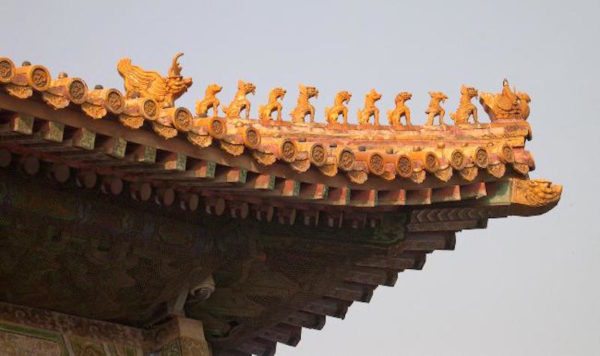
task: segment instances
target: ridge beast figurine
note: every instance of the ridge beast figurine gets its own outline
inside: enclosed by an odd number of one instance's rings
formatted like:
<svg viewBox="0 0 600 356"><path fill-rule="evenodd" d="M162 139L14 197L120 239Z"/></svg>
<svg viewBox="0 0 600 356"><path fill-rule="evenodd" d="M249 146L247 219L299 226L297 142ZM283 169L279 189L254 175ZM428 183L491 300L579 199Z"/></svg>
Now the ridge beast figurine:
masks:
<svg viewBox="0 0 600 356"><path fill-rule="evenodd" d="M209 109L213 109L213 117L218 115L218 110L220 105L220 101L215 95L222 91L222 86L213 83L213 84L208 85L205 91L205 96L203 99L196 102L196 114L201 117L206 117Z"/></svg>
<svg viewBox="0 0 600 356"><path fill-rule="evenodd" d="M443 103L449 98L442 92L429 92L431 99L428 107L426 111L425 111L428 115L426 126L432 126L436 115L439 119L439 126L445 126L443 120L445 113L445 109L440 104Z"/></svg>
<svg viewBox="0 0 600 356"><path fill-rule="evenodd" d="M338 123L338 119L341 114L342 116L344 125L346 125L348 121L348 109L347 105L351 98L352 94L347 91L342 91L337 93L332 107L326 107L325 112L326 119L329 125L330 124Z"/></svg>
<svg viewBox="0 0 600 356"><path fill-rule="evenodd" d="M277 121L282 121L282 105L280 101L286 95L286 90L282 88L278 87L272 89L269 94L268 103L264 105L259 106L259 119L262 121L271 121L271 114L275 111L277 111Z"/></svg>
<svg viewBox="0 0 600 356"><path fill-rule="evenodd" d="M374 118L374 125L379 127L379 120L380 110L376 107L375 103L383 96L374 89L371 89L366 95L363 109L358 109L358 118L359 124L364 125L369 124L370 117L373 116Z"/></svg>
<svg viewBox="0 0 600 356"><path fill-rule="evenodd" d="M395 106L394 110L390 110L387 114L389 123L392 127L396 127L401 126L401 118L404 117L406 121L406 126L412 126L411 122L410 109L407 107L405 102L412 98L412 94L408 92L401 92L395 96Z"/></svg>
<svg viewBox="0 0 600 356"><path fill-rule="evenodd" d="M313 123L315 118L315 109L313 105L309 101L312 97L318 98L319 91L315 87L311 86L307 86L300 84L299 87L299 94L296 106L290 114L294 123L304 122L306 115L310 115L310 123Z"/></svg>
<svg viewBox="0 0 600 356"><path fill-rule="evenodd" d="M233 99L228 107L223 106L223 111L227 117L234 118L239 118L243 110L246 110L246 119L248 119L250 114L251 104L249 100L245 97L249 94L255 94L256 87L252 83L239 80L238 83L238 89Z"/></svg>
<svg viewBox="0 0 600 356"><path fill-rule="evenodd" d="M469 118L472 116L474 120L474 124L479 124L476 106L470 102L472 98L477 97L478 93L477 89L463 85L462 85L460 91L461 95L459 103L459 107L457 108L456 112L450 114L451 119L453 120L456 125L469 123Z"/></svg>

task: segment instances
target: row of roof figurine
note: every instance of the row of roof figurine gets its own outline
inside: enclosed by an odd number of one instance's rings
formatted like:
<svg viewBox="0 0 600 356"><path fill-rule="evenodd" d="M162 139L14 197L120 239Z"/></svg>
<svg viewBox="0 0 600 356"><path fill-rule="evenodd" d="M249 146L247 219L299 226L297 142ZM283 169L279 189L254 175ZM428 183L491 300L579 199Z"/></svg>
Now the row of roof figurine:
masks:
<svg viewBox="0 0 600 356"><path fill-rule="evenodd" d="M503 92L499 99L506 99L495 102L494 94L483 93L480 100L486 109L492 104L504 105L506 114L499 118L494 115L492 121L496 119L528 119L530 97L525 93L513 93L505 79ZM455 112L450 114L451 119L457 124L468 124L472 116L474 124L479 124L477 107L470 101L479 94L476 88L462 85L459 106ZM238 90L229 106L223 106L222 110L226 117L238 118L245 109L246 118L249 118L251 105L246 96L255 92L255 86L251 83L238 80ZM290 114L294 123L304 122L308 114L312 124L316 115L314 106L310 104L310 99L318 96L319 92L315 87L300 85L297 104ZM402 117L408 126L412 126L410 109L405 103L412 98L412 94L408 92L401 92L395 96L395 108L387 112L388 123L393 127L402 126ZM369 125L372 117L376 126L380 125L380 111L376 104L383 96L372 88L365 96L364 107L358 110L358 121L360 125ZM345 125L348 121L348 109L347 105L353 95L345 90L337 93L334 101L334 105L325 109L325 116L328 124L337 124L341 115ZM286 93L285 89L277 87L270 91L267 104L259 106L259 120L264 121L271 121L273 112L277 112L276 121L282 121L282 105L281 100ZM211 84L206 89L204 98L196 102L196 115L204 117L208 116L208 111L212 110L214 116L218 116L220 102L216 95L222 90L222 86ZM426 111L428 115L426 125L430 126L434 125L434 120L437 116L440 125L444 125L445 110L441 105L448 97L442 92L429 92L431 99Z"/></svg>
<svg viewBox="0 0 600 356"><path fill-rule="evenodd" d="M163 108L174 107L174 100L180 97L192 84L192 79L181 76L181 67L177 60L183 53L178 53L173 59L167 78L156 72L145 70L132 64L130 58L123 58L118 63L117 68L125 83L126 96L130 97L141 96L154 98ZM476 88L462 85L459 105L456 111L449 115L456 125L468 124L471 116L475 124L479 124L476 106L470 101L479 95L481 104L492 120L515 119L528 119L530 97L526 93L513 91L505 78L501 94L479 93ZM236 95L229 105L221 107L225 116L231 118L239 118L245 109L245 117L249 119L251 104L246 95L255 93L255 84L239 80ZM315 87L300 85L297 104L291 113L292 123L305 122L306 116L310 115L310 122L314 123L315 113L314 105L310 104L310 99L318 96L319 92ZM276 121L282 121L282 99L287 91L282 88L273 88L270 93L267 104L259 106L259 119L264 122L271 121L273 112L277 112ZM335 97L333 106L325 108L326 123L337 124L341 115L345 125L348 121L348 103L353 95L346 91L340 91ZM395 96L395 108L387 113L389 124L394 127L402 126L401 120L404 116L407 126L411 126L411 113L406 103L413 95L408 92L402 92ZM206 88L204 98L196 103L196 115L206 117L211 109L214 116L218 116L220 104L217 94L222 90L222 86L213 83ZM373 88L366 96L364 107L358 111L358 122L362 125L369 125L372 117L375 126L379 126L380 111L375 104L382 96ZM426 125L433 125L437 116L440 125L444 125L445 110L441 104L448 98L443 92L429 92L431 99L426 112L428 116Z"/></svg>

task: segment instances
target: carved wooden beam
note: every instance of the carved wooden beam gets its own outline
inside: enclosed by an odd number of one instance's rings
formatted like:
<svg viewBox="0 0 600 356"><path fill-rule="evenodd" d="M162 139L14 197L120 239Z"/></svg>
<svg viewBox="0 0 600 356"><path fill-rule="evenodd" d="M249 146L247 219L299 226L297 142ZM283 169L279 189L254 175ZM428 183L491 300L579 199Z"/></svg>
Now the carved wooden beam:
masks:
<svg viewBox="0 0 600 356"><path fill-rule="evenodd" d="M116 160L124 159L127 146L127 141L120 138L100 135L95 135L95 142L93 150L87 151L81 151L69 153L65 158L78 162L82 162L87 165L102 165L106 166L108 162L114 164L115 159Z"/></svg>
<svg viewBox="0 0 600 356"><path fill-rule="evenodd" d="M177 172L161 173L149 175L146 178L150 180L171 181L177 182L180 181L192 181L204 179L211 179L215 177L216 164L214 162L192 159L188 159L186 167L186 170L178 170Z"/></svg>
<svg viewBox="0 0 600 356"><path fill-rule="evenodd" d="M348 187L341 187L339 188L335 187L331 187L327 199L327 203L334 205L348 205L350 201L351 191Z"/></svg>
<svg viewBox="0 0 600 356"><path fill-rule="evenodd" d="M385 191L378 191L378 205L406 205L406 191L402 189L397 190Z"/></svg>
<svg viewBox="0 0 600 356"><path fill-rule="evenodd" d="M417 190L413 190L407 191L406 198L406 205L427 205L431 204L432 189L427 188L425 189Z"/></svg>
<svg viewBox="0 0 600 356"><path fill-rule="evenodd" d="M3 113L2 116L10 116L7 118L2 118L0 121L0 136L5 137L9 136L30 135L33 133L33 129L34 117L25 114L11 113Z"/></svg>
<svg viewBox="0 0 600 356"><path fill-rule="evenodd" d="M455 234L452 232L435 233L427 232L425 233L409 233L403 242L402 245L403 250L408 251L417 251L430 252L436 250L453 250L455 245Z"/></svg>
<svg viewBox="0 0 600 356"><path fill-rule="evenodd" d="M352 267L352 269L348 271L344 279L349 282L364 284L375 286L387 284L388 280L388 275L385 270L377 269L378 268L363 267L355 266L357 267Z"/></svg>
<svg viewBox="0 0 600 356"><path fill-rule="evenodd" d="M350 205L354 206L363 207L374 207L378 205L378 194L377 190L370 189L372 190L354 190L351 192Z"/></svg>
<svg viewBox="0 0 600 356"><path fill-rule="evenodd" d="M65 158L62 159L71 159L69 155L87 151L92 151L95 146L96 134L84 128L76 128L66 127L64 133L64 137L61 143L57 145L36 145L34 149L47 153L59 154Z"/></svg>
<svg viewBox="0 0 600 356"><path fill-rule="evenodd" d="M259 333L259 337L275 342L280 342L289 346L295 346L300 342L301 336L302 328L298 326L294 326L284 323L280 323Z"/></svg>
<svg viewBox="0 0 600 356"><path fill-rule="evenodd" d="M401 271L407 269L419 269L422 265L421 259L420 255L403 254L397 257L392 257L372 256L360 261L356 263L357 266L362 267L368 267L384 269L397 271ZM424 262L424 256L423 259Z"/></svg>
<svg viewBox="0 0 600 356"><path fill-rule="evenodd" d="M351 282L346 282L332 288L330 291L325 294L325 296L350 302L356 301L368 303L373 295L374 286Z"/></svg>
<svg viewBox="0 0 600 356"><path fill-rule="evenodd" d="M473 199L477 199L483 197L487 195L486 187L485 183L481 182L477 182L472 184L460 186L460 192L462 200Z"/></svg>
<svg viewBox="0 0 600 356"><path fill-rule="evenodd" d="M329 189L326 185L322 184L310 184L306 183L301 185L299 194L299 198L306 200L317 200L326 199L328 196Z"/></svg>
<svg viewBox="0 0 600 356"><path fill-rule="evenodd" d="M320 330L324 327L326 320L325 315L321 314L317 314L310 312L302 311L298 311L288 315L284 320L284 323L290 324L290 325L303 327L313 329Z"/></svg>
<svg viewBox="0 0 600 356"><path fill-rule="evenodd" d="M455 186L450 186L442 188L437 188L432 190L431 197L431 203L450 202L457 201L461 201L460 186L454 185Z"/></svg>
<svg viewBox="0 0 600 356"><path fill-rule="evenodd" d="M351 304L351 302L345 302L338 300L330 298L323 298L316 301L310 303L303 308L303 311L320 315L330 316L343 319L347 312L348 308Z"/></svg>
<svg viewBox="0 0 600 356"><path fill-rule="evenodd" d="M243 169L244 168L230 167L217 165L215 169L214 178L210 179L204 179L200 180L196 179L178 182L177 186L195 188L199 189L203 188L212 188L226 186L236 185L245 183L247 178L247 170Z"/></svg>

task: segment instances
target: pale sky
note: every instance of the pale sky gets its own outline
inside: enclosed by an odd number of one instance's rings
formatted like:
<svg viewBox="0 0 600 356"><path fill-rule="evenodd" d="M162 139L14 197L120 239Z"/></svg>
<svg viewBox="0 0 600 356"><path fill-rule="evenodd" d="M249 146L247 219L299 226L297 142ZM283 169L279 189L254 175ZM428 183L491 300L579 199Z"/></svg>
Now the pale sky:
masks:
<svg viewBox="0 0 600 356"><path fill-rule="evenodd" d="M217 82L224 86L220 101L229 102L239 78L252 81L257 87L252 116L271 88L279 85L289 90L283 107L286 118L295 101L298 83L313 84L321 90L316 105L318 121L338 90L350 90L354 95L349 107L353 117L366 92L374 87L384 95L380 103L383 112L391 108L396 92L412 91L413 123L423 124L429 90L443 90L450 98L445 106L449 113L456 107L460 84L470 84L483 91L498 91L505 76L518 90L530 93L533 140L527 146L537 160L533 178L547 178L565 186L561 203L551 212L540 217L491 220L487 229L459 233L455 250L430 254L423 270L403 272L394 288L378 287L370 304L354 303L344 320L329 318L323 331L304 331L298 348L278 345L278 355L600 355L600 225L594 225L600 217L599 158L600 104L598 87L600 58L600 1L461 1L254 1L43 1L1 0L2 30L0 53L19 63L24 60L48 66L54 74L62 71L84 78L91 87L96 83L122 88L122 82L115 69L118 58L129 55L137 65L166 72L173 54L182 50L183 75L194 77L194 87L177 103L192 108L208 83ZM482 121L489 121L480 109Z"/></svg>

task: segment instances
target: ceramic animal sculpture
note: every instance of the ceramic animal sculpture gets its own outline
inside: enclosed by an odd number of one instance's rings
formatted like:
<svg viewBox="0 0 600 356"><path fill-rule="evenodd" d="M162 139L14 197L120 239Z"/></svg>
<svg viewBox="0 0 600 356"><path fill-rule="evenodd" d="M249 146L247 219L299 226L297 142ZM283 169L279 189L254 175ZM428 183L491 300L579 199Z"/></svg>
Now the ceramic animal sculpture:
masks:
<svg viewBox="0 0 600 356"><path fill-rule="evenodd" d="M342 91L337 93L332 107L326 107L325 112L326 119L329 124L337 123L339 117L341 114L343 118L343 122L346 126L347 122L348 112L347 103L350 101L352 94L346 91Z"/></svg>
<svg viewBox="0 0 600 356"><path fill-rule="evenodd" d="M359 124L364 125L368 124L372 115L374 118L374 122L375 126L379 126L379 122L380 110L376 107L375 103L380 100L382 95L375 90L376 89L371 89L366 95L363 109L358 109L358 118Z"/></svg>
<svg viewBox="0 0 600 356"><path fill-rule="evenodd" d="M153 99L163 108L174 107L174 101L180 97L192 84L192 79L182 77L181 72L182 68L178 62L178 60L184 53L177 53L173 59L167 77L163 77L157 71L147 71L137 66L133 65L130 58L122 58L117 65L117 69L119 73L124 80L124 85L127 98L144 97L149 97Z"/></svg>
<svg viewBox="0 0 600 356"><path fill-rule="evenodd" d="M528 118L530 112L529 103L531 100L528 94L523 92L516 92L510 88L508 81L504 78L502 93L480 93L480 102L486 112L489 116L491 121L511 119L524 120Z"/></svg>
<svg viewBox="0 0 600 356"><path fill-rule="evenodd" d="M534 179L528 180L516 179L513 181L512 190L513 200L518 203L523 205L536 207L548 205L556 202L560 199L562 191L562 186L553 184L549 181L542 179Z"/></svg>
<svg viewBox="0 0 600 356"><path fill-rule="evenodd" d="M286 90L282 88L275 88L270 91L268 102L266 105L259 106L259 118L264 121L269 121L272 119L271 116L274 111L277 111L277 121L282 121L282 105L280 101L286 94Z"/></svg>
<svg viewBox="0 0 600 356"><path fill-rule="evenodd" d="M404 117L406 121L406 126L412 126L411 124L410 109L407 107L405 102L412 98L412 94L408 92L402 92L397 94L395 98L395 109L387 113L389 124L394 127L401 126L401 118Z"/></svg>
<svg viewBox="0 0 600 356"><path fill-rule="evenodd" d="M426 125L428 126L432 126L436 115L439 119L439 125L442 126L444 125L443 119L445 114L445 109L441 105L448 97L444 93L440 92L429 92L431 99L428 107L425 113L427 113L428 117Z"/></svg>
<svg viewBox="0 0 600 356"><path fill-rule="evenodd" d="M318 98L319 91L315 87L309 86L305 86L301 84L299 87L299 95L296 106L290 114L293 122L295 123L304 122L306 115L310 115L310 122L313 123L314 121L315 110L313 105L310 104L309 100L313 97Z"/></svg>
<svg viewBox="0 0 600 356"><path fill-rule="evenodd" d="M215 84L211 84L207 86L205 91L205 95L203 99L196 102L196 114L201 117L206 117L209 109L213 109L213 116L217 116L220 103L219 99L215 96L222 90L222 86Z"/></svg>
<svg viewBox="0 0 600 356"><path fill-rule="evenodd" d="M239 118L243 110L246 110L246 119L248 119L250 114L251 104L249 100L245 97L250 93L255 94L256 87L252 83L239 80L238 83L238 89L234 97L228 107L223 106L223 111L227 117L234 118Z"/></svg>
<svg viewBox="0 0 600 356"><path fill-rule="evenodd" d="M478 118L477 109L475 105L471 103L471 99L478 96L478 92L475 88L462 85L460 92L461 94L458 108L457 108L456 112L450 114L451 119L453 120L456 125L469 123L469 118L472 116L474 120L474 124L479 124Z"/></svg>
<svg viewBox="0 0 600 356"><path fill-rule="evenodd" d="M531 99L527 93L523 92L517 92L517 97L519 98L520 108L520 115L521 119L525 120L529 117L530 111L529 104L531 100Z"/></svg>

